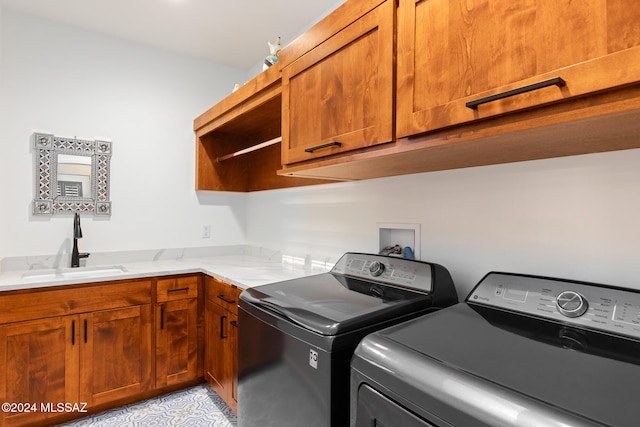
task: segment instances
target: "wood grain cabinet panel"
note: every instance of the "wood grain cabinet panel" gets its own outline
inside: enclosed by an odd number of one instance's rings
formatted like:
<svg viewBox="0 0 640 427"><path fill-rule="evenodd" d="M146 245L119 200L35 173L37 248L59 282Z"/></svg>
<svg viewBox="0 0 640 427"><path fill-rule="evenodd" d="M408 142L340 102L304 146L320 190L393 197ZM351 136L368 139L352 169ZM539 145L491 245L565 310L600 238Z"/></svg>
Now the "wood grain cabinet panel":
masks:
<svg viewBox="0 0 640 427"><path fill-rule="evenodd" d="M198 285L199 281L198 276L187 276L185 277L177 277L158 279L157 282L157 302L163 302L179 300L187 298L197 298L198 294Z"/></svg>
<svg viewBox="0 0 640 427"><path fill-rule="evenodd" d="M153 387L152 366L152 313L151 304L110 310L81 315L81 338L82 348L80 360L80 374L81 396L92 406L148 391Z"/></svg>
<svg viewBox="0 0 640 427"><path fill-rule="evenodd" d="M204 371L205 379L233 410L237 412L237 382L238 360L238 299L242 289L216 279L207 277L206 282L205 321L205 338Z"/></svg>
<svg viewBox="0 0 640 427"><path fill-rule="evenodd" d="M49 425L55 421L83 415L82 413L67 413L55 406L63 403L86 405L83 409L90 410L94 407L147 392L153 388L153 377L151 280L135 280L96 285L79 285L31 290L0 292L0 305L4 314L0 319L0 398L1 402L29 403L35 405L34 410L0 414L0 426Z"/></svg>
<svg viewBox="0 0 640 427"><path fill-rule="evenodd" d="M79 370L78 358L80 345L78 332L79 316L66 316L40 320L19 322L0 326L0 401L10 403L35 405L23 409L15 408L15 412L0 411L0 426L15 426L38 421L42 422L58 414L42 409L41 404L64 402L79 402L78 382Z"/></svg>
<svg viewBox="0 0 640 427"><path fill-rule="evenodd" d="M634 0L586 0L578 4L569 1L539 0L504 1L500 0L400 0L398 19L397 137L405 137L451 126L559 102L635 83L640 80L640 10ZM561 78L564 83L553 84L554 78Z"/></svg>
<svg viewBox="0 0 640 427"><path fill-rule="evenodd" d="M156 334L156 387L178 384L202 376L198 369L198 286L199 280L198 276L189 276L166 279L159 279L157 283L157 297L155 330Z"/></svg>
<svg viewBox="0 0 640 427"><path fill-rule="evenodd" d="M395 1L387 0L284 68L282 74L282 160L284 165L310 160L392 141L393 137L394 28Z"/></svg>

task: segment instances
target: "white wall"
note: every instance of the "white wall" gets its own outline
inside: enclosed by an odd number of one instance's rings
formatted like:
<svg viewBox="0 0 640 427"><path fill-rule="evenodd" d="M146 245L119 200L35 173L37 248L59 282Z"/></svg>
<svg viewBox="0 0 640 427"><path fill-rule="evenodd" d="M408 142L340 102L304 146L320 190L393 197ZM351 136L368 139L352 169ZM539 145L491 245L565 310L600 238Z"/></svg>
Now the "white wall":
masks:
<svg viewBox="0 0 640 427"><path fill-rule="evenodd" d="M107 219L84 215L82 219L84 236L80 248L90 252L242 244L245 238L244 196L197 194L194 190L195 146L192 120L229 93L235 82L245 77L245 71L145 47L4 9L2 16L2 87L0 146L0 257L51 254L70 251L72 220L70 216L38 217L31 216L31 201L34 196L34 160L29 139L35 130L84 139L105 138L113 140L111 191L113 215ZM211 239L201 239L203 224L211 224Z"/></svg>
<svg viewBox="0 0 640 427"><path fill-rule="evenodd" d="M290 252L334 259L346 251L377 251L376 222L421 223L422 259L444 264L452 273L462 296L488 271L499 270L565 277L638 288L640 241L640 150L635 150L423 174L375 180L260 192L246 195L194 191L194 150L193 119L227 94L234 83L246 76L246 72L139 46L5 10L0 20L2 28L0 66L2 90L0 117L0 257L49 254L70 250L71 218L67 216L49 218L33 217L30 212L34 189L33 155L28 142L34 130L84 138L100 137L113 139L112 182L113 217L105 220L84 216L82 251L114 251L249 243ZM212 240L200 238L203 224L212 224Z"/></svg>
<svg viewBox="0 0 640 427"><path fill-rule="evenodd" d="M313 21L308 24L295 34L288 37L281 35L283 37L281 41L284 47L286 46L300 36L310 28L344 3L347 0L333 0L328 2L327 9ZM249 80L259 74L262 70L264 59L263 59L246 72L247 80ZM265 59L269 52L269 47L267 41L264 42L265 50ZM278 35L276 33L273 40L267 40L270 42L274 42ZM244 84L246 82L239 82L240 84Z"/></svg>
<svg viewBox="0 0 640 427"><path fill-rule="evenodd" d="M640 289L640 150L624 151L412 175L407 176L249 194L247 205L248 240L251 244L282 248L295 254L308 251L318 257L335 257L346 251L377 252L377 222L421 223L421 259L444 264L451 272L463 298L486 272L498 270L578 279Z"/></svg>

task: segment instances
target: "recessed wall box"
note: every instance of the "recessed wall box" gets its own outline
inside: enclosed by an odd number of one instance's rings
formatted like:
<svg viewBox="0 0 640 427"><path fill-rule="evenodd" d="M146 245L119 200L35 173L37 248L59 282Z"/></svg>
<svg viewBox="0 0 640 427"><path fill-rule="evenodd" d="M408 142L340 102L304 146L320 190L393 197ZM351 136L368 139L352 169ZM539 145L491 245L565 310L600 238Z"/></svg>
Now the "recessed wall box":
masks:
<svg viewBox="0 0 640 427"><path fill-rule="evenodd" d="M420 224L386 223L377 223L378 235L378 248L376 252L379 252L389 246L399 245L401 248L410 247L414 253L415 259L421 259L420 248Z"/></svg>

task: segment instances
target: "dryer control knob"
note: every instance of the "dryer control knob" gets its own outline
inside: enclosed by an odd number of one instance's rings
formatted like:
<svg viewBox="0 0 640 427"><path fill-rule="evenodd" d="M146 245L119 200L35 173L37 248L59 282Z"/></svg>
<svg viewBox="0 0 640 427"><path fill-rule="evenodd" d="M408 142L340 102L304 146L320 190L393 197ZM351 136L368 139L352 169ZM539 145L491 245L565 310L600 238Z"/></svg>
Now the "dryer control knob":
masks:
<svg viewBox="0 0 640 427"><path fill-rule="evenodd" d="M588 310L588 301L581 295L574 291L563 291L557 296L556 303L557 309L562 315L573 318L583 315Z"/></svg>
<svg viewBox="0 0 640 427"><path fill-rule="evenodd" d="M373 261L369 268L369 272L370 272L372 276L376 277L381 275L384 271L386 266L382 263L378 261Z"/></svg>

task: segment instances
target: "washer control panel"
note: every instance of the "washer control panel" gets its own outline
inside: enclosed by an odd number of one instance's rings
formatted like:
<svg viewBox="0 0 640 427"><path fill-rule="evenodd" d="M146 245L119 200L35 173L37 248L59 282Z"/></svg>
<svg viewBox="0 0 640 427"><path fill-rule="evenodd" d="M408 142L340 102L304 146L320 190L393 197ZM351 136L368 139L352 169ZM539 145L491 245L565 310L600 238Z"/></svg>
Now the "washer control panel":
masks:
<svg viewBox="0 0 640 427"><path fill-rule="evenodd" d="M389 256L385 256L372 254L346 253L340 259L330 272L402 287L423 292L432 292L432 283L431 264L425 262Z"/></svg>
<svg viewBox="0 0 640 427"><path fill-rule="evenodd" d="M640 339L640 293L630 290L616 289L587 283L503 273L489 273L476 287L467 298L467 303L489 306L545 318L584 327L627 336Z"/></svg>

